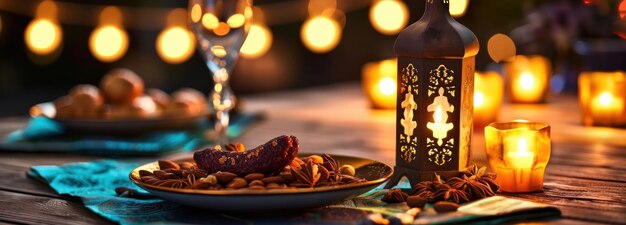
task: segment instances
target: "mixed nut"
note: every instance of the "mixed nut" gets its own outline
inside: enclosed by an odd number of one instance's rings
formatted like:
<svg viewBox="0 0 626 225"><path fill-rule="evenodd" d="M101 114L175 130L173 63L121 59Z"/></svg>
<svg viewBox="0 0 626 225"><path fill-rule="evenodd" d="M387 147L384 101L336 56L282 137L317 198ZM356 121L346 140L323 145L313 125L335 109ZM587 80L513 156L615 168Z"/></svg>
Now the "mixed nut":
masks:
<svg viewBox="0 0 626 225"><path fill-rule="evenodd" d="M158 162L160 168L154 171L140 170L139 174L141 181L148 184L171 188L184 189L221 190L243 189L256 190L297 188L307 188L338 185L363 182L367 180L355 177L355 169L350 165L341 165L333 158L327 154L321 156L316 155L300 158L295 158L279 172L267 173L251 173L239 175L233 172L221 171L210 173L191 162L183 162L179 163L163 160Z"/></svg>

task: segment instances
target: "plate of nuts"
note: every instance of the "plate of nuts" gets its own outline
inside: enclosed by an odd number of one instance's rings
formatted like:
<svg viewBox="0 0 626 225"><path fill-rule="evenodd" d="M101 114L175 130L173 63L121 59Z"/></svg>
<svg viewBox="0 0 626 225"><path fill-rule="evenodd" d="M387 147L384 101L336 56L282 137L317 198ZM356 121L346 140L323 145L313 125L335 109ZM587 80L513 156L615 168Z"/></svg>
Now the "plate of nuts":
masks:
<svg viewBox="0 0 626 225"><path fill-rule="evenodd" d="M158 197L185 205L220 211L250 212L304 209L325 206L360 195L376 187L391 177L394 168L386 164L373 160L357 157L326 154L297 154L299 145L296 136L279 136L256 148L248 150L241 144L230 144L224 147L202 149L195 152L193 158L169 161L165 160L148 163L133 170L129 178L140 187Z"/></svg>

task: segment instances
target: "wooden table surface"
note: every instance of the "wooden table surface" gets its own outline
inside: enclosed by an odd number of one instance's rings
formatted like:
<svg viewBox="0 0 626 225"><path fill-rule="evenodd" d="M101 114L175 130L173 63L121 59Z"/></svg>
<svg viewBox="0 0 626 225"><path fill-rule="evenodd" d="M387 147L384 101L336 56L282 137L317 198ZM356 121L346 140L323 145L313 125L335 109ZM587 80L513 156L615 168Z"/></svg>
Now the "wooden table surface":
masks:
<svg viewBox="0 0 626 225"><path fill-rule="evenodd" d="M533 222L553 224L626 223L626 130L579 126L580 116L575 96L553 97L547 105L504 105L500 120L523 119L548 122L552 128L552 155L547 169L543 193L519 194L515 196L553 205L561 209L563 217ZM244 108L248 111L264 111L266 119L254 126L235 141L254 146L280 134L294 134L301 140L301 152L328 152L372 158L393 164L394 152L395 114L391 111L370 110L358 85L353 83L307 89L297 91L260 95L244 98ZM66 154L18 153L2 152L0 156L0 223L37 224L106 224L110 222L84 208L79 200L58 195L46 185L27 177L26 172L33 165L54 165L71 162L96 160L101 157ZM473 162L486 166L482 134L476 133L473 137ZM24 126L27 118L1 118L0 123L0 135ZM166 157L176 158L185 157L187 153L177 153Z"/></svg>

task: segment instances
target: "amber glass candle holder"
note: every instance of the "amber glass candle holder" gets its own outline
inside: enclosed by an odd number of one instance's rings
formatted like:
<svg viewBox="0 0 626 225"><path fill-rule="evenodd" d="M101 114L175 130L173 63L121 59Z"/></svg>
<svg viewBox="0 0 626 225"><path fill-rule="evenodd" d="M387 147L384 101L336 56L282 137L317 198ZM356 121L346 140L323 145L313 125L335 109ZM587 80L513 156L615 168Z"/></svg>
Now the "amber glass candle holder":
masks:
<svg viewBox="0 0 626 225"><path fill-rule="evenodd" d="M534 192L542 190L545 170L550 157L551 150L550 133L550 126L544 123L528 122L507 122L503 123L492 123L485 128L486 153L492 170L497 174L496 180L500 186L500 190L504 192L515 193Z"/></svg>
<svg viewBox="0 0 626 225"><path fill-rule="evenodd" d="M584 125L589 126L626 126L626 112L625 108L626 90L626 72L582 72L579 77L579 101L582 112L582 120Z"/></svg>
<svg viewBox="0 0 626 225"><path fill-rule="evenodd" d="M507 77L507 87L510 100L515 103L540 103L545 102L549 87L549 81L552 70L550 61L545 57L537 55L526 56L522 55L518 55L510 62L503 67Z"/></svg>
<svg viewBox="0 0 626 225"><path fill-rule="evenodd" d="M396 64L397 64L395 59L389 59L378 62L367 63L362 70L362 85L363 91L372 107L376 109L394 109L396 106L397 77Z"/></svg>
<svg viewBox="0 0 626 225"><path fill-rule="evenodd" d="M474 89L474 114L473 112L474 127L481 130L490 123L496 121L503 101L503 80L500 74L496 72L476 72L474 82L475 82Z"/></svg>

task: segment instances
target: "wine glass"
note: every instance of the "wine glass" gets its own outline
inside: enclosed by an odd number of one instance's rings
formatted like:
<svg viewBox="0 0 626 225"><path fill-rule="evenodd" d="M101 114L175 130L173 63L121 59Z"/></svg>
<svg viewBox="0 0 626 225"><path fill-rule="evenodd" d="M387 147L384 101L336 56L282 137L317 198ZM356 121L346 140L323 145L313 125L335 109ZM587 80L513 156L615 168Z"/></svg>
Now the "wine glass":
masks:
<svg viewBox="0 0 626 225"><path fill-rule="evenodd" d="M240 49L244 42L252 20L252 0L189 0L188 8L190 25L198 42L199 49L209 69L212 73L214 84L213 88L210 93L209 98L214 110L216 120L215 124L216 138L216 144L223 146L228 143L227 132L229 121L229 111L234 108L236 99L228 83L229 77L239 53Z"/></svg>

